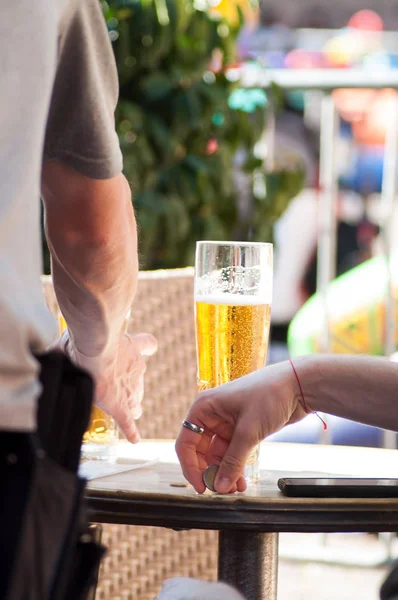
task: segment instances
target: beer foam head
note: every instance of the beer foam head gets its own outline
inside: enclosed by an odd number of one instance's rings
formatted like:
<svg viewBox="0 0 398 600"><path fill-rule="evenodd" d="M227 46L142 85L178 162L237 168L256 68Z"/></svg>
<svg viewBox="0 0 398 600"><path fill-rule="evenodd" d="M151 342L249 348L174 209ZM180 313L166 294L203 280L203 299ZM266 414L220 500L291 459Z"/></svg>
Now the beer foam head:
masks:
<svg viewBox="0 0 398 600"><path fill-rule="evenodd" d="M271 305L272 301L272 293L267 296L245 295L215 292L214 294L195 294L195 302L199 302L207 304L214 304L240 306L248 306Z"/></svg>
<svg viewBox="0 0 398 600"><path fill-rule="evenodd" d="M239 266L226 266L219 269L215 269L200 276L196 274L195 279L195 297L204 301L203 298L210 299L209 303L240 305L270 305L272 302L272 289L273 285L272 267L268 265L262 266Z"/></svg>

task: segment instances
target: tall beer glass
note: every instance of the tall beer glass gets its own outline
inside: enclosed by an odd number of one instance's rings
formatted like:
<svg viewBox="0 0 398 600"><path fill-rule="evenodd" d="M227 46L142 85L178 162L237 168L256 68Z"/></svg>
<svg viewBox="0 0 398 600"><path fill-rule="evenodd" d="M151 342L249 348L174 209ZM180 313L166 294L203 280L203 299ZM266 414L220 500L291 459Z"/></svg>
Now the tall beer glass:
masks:
<svg viewBox="0 0 398 600"><path fill-rule="evenodd" d="M269 337L272 296L273 266L273 244L262 243L218 242L204 241L197 243L195 271L195 310L197 353L198 387L200 391L226 383L265 366ZM259 480L259 447L253 451L246 466L245 477L250 484Z"/></svg>
<svg viewBox="0 0 398 600"><path fill-rule="evenodd" d="M95 406L93 406L88 428L83 437L83 442L81 455L83 459L100 460L114 461L116 458L116 448L119 437L119 430L113 418L103 411ZM62 333L67 326L65 320L60 311L58 311L58 318L59 332Z"/></svg>

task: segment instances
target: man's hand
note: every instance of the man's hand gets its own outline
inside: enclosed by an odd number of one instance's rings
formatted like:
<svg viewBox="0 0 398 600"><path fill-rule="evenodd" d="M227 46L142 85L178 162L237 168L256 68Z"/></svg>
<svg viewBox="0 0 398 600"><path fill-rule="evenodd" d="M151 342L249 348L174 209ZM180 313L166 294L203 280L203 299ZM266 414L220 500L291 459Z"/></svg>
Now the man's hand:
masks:
<svg viewBox="0 0 398 600"><path fill-rule="evenodd" d="M210 464L221 464L215 482L215 489L221 493L231 493L246 490L246 484L243 474L245 464L251 452L263 439L281 429L284 425L301 420L306 414L298 399L295 377L289 362L270 366L224 385L200 393L185 419L205 429L203 436L182 427L176 443L176 449L184 475L199 493L204 493L203 472Z"/></svg>
<svg viewBox="0 0 398 600"><path fill-rule="evenodd" d="M153 355L157 349L157 341L152 335L145 333L137 335L121 334L118 345L112 354L105 357L88 358L77 351L69 337L68 331L64 331L58 346L66 352L73 362L91 373L95 381L95 404L105 412L113 417L129 442L137 443L140 439L136 421L142 414L142 401L144 393L144 376L146 369L145 357Z"/></svg>

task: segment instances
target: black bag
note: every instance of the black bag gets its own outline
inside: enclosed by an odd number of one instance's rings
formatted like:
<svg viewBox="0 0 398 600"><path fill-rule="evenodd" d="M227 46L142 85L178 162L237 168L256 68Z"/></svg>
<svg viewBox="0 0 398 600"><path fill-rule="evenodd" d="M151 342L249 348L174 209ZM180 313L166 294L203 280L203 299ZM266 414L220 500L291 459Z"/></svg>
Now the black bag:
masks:
<svg viewBox="0 0 398 600"><path fill-rule="evenodd" d="M85 481L77 475L80 456L81 441L89 421L93 395L93 384L89 374L74 366L63 354L53 352L39 358L43 391L38 404L38 434L12 433L0 432L0 599L13 600L84 600L97 574L98 565L105 550L94 541L89 529L84 498Z"/></svg>
<svg viewBox="0 0 398 600"><path fill-rule="evenodd" d="M380 591L380 596L381 600L398 600L398 564L397 562L390 572L383 584Z"/></svg>

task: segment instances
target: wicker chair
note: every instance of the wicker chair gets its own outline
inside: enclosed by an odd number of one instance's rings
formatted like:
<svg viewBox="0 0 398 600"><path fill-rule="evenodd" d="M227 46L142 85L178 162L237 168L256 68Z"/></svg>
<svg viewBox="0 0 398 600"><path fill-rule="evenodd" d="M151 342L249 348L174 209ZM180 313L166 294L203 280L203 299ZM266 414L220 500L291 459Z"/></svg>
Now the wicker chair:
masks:
<svg viewBox="0 0 398 600"><path fill-rule="evenodd" d="M193 315L193 268L175 270L147 272L141 272L138 290L128 325L129 332L150 332L158 338L159 352L149 360L145 384L144 414L139 423L140 432L143 438L158 439L175 439L182 419L186 413L195 394L196 386L196 360ZM159 528L103 525L103 542L109 549L102 566L95 600L154 600L164 580L176 576L187 576L210 580L216 580L217 551L218 543L216 531L195 531L177 532ZM46 277L44 284L48 304L53 310L56 304L50 279Z"/></svg>

